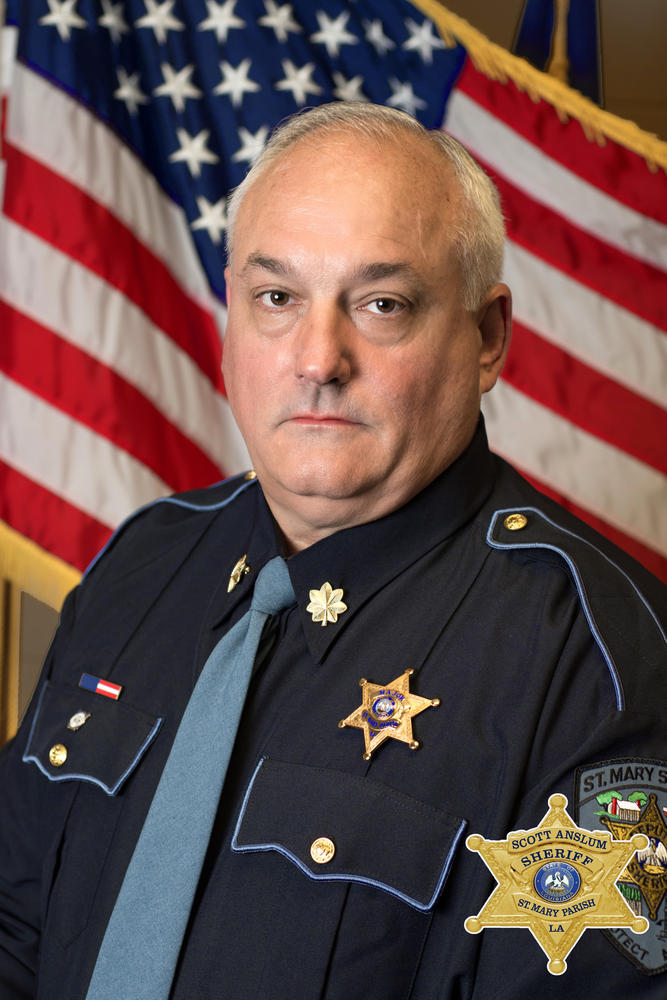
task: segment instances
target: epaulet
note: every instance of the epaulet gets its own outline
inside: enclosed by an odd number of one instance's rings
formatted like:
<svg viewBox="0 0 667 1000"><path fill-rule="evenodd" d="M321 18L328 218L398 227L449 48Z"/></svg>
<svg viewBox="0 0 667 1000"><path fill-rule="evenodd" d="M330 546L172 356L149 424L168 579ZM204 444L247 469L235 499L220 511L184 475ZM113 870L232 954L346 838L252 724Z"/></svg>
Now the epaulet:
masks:
<svg viewBox="0 0 667 1000"><path fill-rule="evenodd" d="M85 570L82 579L86 578L104 555L117 541L130 525L147 512L160 505L170 505L196 512L217 511L227 506L256 481L256 474L251 470L207 487L165 497L159 497L133 511L116 529L105 545L97 554Z"/></svg>
<svg viewBox="0 0 667 1000"><path fill-rule="evenodd" d="M530 506L496 510L492 515L486 538L491 547L501 550L548 550L558 555L564 562L576 587L581 605L591 631L608 667L615 689L618 710L625 708L620 665L636 662L638 639L653 648L658 656L664 656L665 632L655 612L644 595L628 574L607 554L590 541L559 524L537 508ZM633 607L635 620L632 629L628 629L618 613L621 607Z"/></svg>

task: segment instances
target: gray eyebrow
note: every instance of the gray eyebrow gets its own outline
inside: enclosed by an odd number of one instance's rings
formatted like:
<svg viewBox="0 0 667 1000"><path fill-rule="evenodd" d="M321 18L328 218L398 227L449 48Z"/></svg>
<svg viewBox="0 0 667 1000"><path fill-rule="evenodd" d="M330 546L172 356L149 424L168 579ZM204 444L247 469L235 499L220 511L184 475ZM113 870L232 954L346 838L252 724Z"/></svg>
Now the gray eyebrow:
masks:
<svg viewBox="0 0 667 1000"><path fill-rule="evenodd" d="M410 263L400 261L395 262L374 262L361 265L352 272L351 279L359 281L374 281L398 275L402 275L419 279L420 275ZM295 272L290 263L258 252L252 252L248 257L243 267L244 272L254 268L261 269L285 277L289 277Z"/></svg>
<svg viewBox="0 0 667 1000"><path fill-rule="evenodd" d="M287 264L276 258L259 253L253 251L248 257L242 269L243 273L254 268L261 269L284 276L289 276L292 272L292 268Z"/></svg>

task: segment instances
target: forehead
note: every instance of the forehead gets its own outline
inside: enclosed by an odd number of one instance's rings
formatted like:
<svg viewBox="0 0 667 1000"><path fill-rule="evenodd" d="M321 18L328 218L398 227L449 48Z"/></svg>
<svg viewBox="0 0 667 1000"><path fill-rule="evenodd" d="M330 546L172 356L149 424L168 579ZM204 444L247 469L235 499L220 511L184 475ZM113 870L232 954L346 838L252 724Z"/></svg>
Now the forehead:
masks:
<svg viewBox="0 0 667 1000"><path fill-rule="evenodd" d="M452 167L426 139L407 133L376 140L362 135L311 133L286 150L254 181L241 204L234 233L234 254L246 258L248 253L262 252L264 243L291 245L317 243L321 251L327 242L349 252L364 252L364 243L376 252L382 248L426 259L434 253L441 257L451 243L458 220L460 195Z"/></svg>

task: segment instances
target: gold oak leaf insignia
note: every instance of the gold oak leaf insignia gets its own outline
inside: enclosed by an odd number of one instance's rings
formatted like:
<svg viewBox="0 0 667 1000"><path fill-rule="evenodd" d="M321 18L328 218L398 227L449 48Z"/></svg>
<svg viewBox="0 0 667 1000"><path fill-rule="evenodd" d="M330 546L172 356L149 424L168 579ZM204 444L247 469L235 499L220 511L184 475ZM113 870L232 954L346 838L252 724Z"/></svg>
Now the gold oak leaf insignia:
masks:
<svg viewBox="0 0 667 1000"><path fill-rule="evenodd" d="M321 622L323 628L329 622L337 623L338 616L347 610L347 606L342 600L343 592L341 588L333 589L329 582L325 582L320 589L311 589L309 593L310 602L305 610L311 613L313 622Z"/></svg>
<svg viewBox="0 0 667 1000"><path fill-rule="evenodd" d="M491 841L473 833L465 842L469 850L478 853L497 881L497 885L478 914L467 918L464 925L468 933L478 934L484 927L527 928L548 957L547 968L552 975L562 975L568 967L565 959L586 929L627 927L640 934L648 929L648 920L632 912L615 883L636 851L644 848L647 840L644 835L636 834L626 841L614 840L609 833L580 829L566 811L567 797L555 793L548 799L550 807L537 828L509 833L504 841Z"/></svg>

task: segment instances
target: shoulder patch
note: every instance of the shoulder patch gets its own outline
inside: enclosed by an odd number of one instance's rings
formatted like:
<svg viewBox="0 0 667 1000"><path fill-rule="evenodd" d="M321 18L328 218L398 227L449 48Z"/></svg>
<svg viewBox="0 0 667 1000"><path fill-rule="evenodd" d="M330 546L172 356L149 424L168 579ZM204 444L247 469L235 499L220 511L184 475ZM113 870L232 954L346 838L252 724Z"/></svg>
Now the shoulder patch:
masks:
<svg viewBox="0 0 667 1000"><path fill-rule="evenodd" d="M649 930L643 934L636 934L629 927L603 931L622 954L648 976L667 971L667 761L641 758L624 758L604 761L578 770L575 777L575 813L578 824L586 829L609 831L615 839L626 840L639 832L649 838L649 846L635 855L618 880L617 886L633 911L649 920Z"/></svg>
<svg viewBox="0 0 667 1000"><path fill-rule="evenodd" d="M666 634L663 627L651 605L626 572L594 544L558 524L537 508L531 507L498 509L492 516L485 540L491 547L502 550L543 549L556 553L564 562L576 587L580 602L592 634L607 665L615 689L617 708L622 711L626 706L620 667L635 664L640 641L647 658L656 666L664 662ZM619 609L632 607L634 614L633 629L627 628L619 617Z"/></svg>

